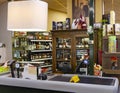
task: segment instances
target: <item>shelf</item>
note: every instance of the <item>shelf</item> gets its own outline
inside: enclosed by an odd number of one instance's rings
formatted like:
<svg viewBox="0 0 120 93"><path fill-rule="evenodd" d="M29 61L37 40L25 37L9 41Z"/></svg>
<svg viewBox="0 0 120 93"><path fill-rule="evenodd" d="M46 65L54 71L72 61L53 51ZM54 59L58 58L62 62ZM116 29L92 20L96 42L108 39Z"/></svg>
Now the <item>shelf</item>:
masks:
<svg viewBox="0 0 120 93"><path fill-rule="evenodd" d="M120 74L120 70L116 70L106 69L101 70L104 72L102 73L111 74Z"/></svg>
<svg viewBox="0 0 120 93"><path fill-rule="evenodd" d="M51 67L52 65L52 37L51 32L43 32L39 31L41 32L29 32L25 33L25 36L23 33L17 32L13 32L12 35L12 49L13 59L18 60L18 64L19 63L23 65L25 64L29 64L39 66L50 68L53 68Z"/></svg>
<svg viewBox="0 0 120 93"><path fill-rule="evenodd" d="M78 63L78 61L81 62L81 60L76 60Z"/></svg>
<svg viewBox="0 0 120 93"><path fill-rule="evenodd" d="M71 48L55 48L58 50L71 50Z"/></svg>
<svg viewBox="0 0 120 93"><path fill-rule="evenodd" d="M52 50L31 50L31 52L52 52Z"/></svg>
<svg viewBox="0 0 120 93"><path fill-rule="evenodd" d="M31 62L36 61L43 61L48 60L52 60L52 58L42 58L40 59L31 60L33 61Z"/></svg>
<svg viewBox="0 0 120 93"><path fill-rule="evenodd" d="M88 52L82 52L78 54L77 52L76 56L81 56L86 54Z"/></svg>
<svg viewBox="0 0 120 93"><path fill-rule="evenodd" d="M31 42L52 42L52 40L31 40Z"/></svg>
<svg viewBox="0 0 120 93"><path fill-rule="evenodd" d="M52 65L45 65L41 66L41 68L48 67L52 67Z"/></svg>
<svg viewBox="0 0 120 93"><path fill-rule="evenodd" d="M110 35L108 36L104 36L103 39L108 39L109 36L112 36ZM117 37L115 38L119 38L120 40L120 35L112 35Z"/></svg>
<svg viewBox="0 0 120 93"><path fill-rule="evenodd" d="M37 62L31 61L33 62L29 61L19 61L19 63L27 64L25 63L32 64L43 64L45 62Z"/></svg>
<svg viewBox="0 0 120 93"><path fill-rule="evenodd" d="M111 53L107 52L104 52L104 54L120 54L120 52L115 52Z"/></svg>
<svg viewBox="0 0 120 93"><path fill-rule="evenodd" d="M76 47L76 50L88 50L89 48L90 47L86 48L87 47L80 48Z"/></svg>
<svg viewBox="0 0 120 93"><path fill-rule="evenodd" d="M58 59L55 61L71 61L69 58L68 60L62 59Z"/></svg>

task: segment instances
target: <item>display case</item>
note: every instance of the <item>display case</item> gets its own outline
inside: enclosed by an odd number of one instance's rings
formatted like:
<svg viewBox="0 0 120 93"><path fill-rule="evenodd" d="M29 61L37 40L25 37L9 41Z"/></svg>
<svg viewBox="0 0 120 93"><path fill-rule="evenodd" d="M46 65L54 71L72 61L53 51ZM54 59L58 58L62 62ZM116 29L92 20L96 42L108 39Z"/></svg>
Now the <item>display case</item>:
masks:
<svg viewBox="0 0 120 93"><path fill-rule="evenodd" d="M44 71L48 73L51 72L52 68L52 40L50 32L28 32L24 33L21 35L22 32L16 32L13 34L13 59L18 60L16 61L33 62L31 63L36 62L39 64L40 62L40 66L43 70L44 68ZM17 33L17 35L15 34Z"/></svg>
<svg viewBox="0 0 120 93"><path fill-rule="evenodd" d="M83 59L84 55L89 55L89 43L88 45L89 39L89 34L88 36L86 28L85 30L80 30L76 29L78 30L58 30L52 31L52 37L53 43L52 41L53 46L53 50L54 49L52 53L53 59L53 72L56 73L75 73L76 69L76 67L80 64L82 59Z"/></svg>

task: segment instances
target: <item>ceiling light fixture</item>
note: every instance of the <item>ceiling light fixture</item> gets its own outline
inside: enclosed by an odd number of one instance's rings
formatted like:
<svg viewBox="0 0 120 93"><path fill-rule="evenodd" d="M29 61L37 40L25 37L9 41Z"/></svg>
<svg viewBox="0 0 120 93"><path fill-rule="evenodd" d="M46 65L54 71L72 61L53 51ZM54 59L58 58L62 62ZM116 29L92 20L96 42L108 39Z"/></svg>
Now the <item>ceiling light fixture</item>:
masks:
<svg viewBox="0 0 120 93"><path fill-rule="evenodd" d="M45 2L37 0L27 0L25 1L14 1L8 2L8 14L7 25L7 29L10 31L47 31L47 21L48 17L47 19L48 15L48 4Z"/></svg>

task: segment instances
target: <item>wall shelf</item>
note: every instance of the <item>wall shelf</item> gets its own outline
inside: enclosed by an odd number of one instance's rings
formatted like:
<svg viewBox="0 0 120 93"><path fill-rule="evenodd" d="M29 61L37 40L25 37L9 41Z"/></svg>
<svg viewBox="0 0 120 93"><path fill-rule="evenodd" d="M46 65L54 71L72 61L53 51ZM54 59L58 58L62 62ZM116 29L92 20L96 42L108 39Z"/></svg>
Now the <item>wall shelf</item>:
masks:
<svg viewBox="0 0 120 93"><path fill-rule="evenodd" d="M52 50L31 50L31 52L52 52Z"/></svg>
<svg viewBox="0 0 120 93"><path fill-rule="evenodd" d="M31 42L52 42L52 40L31 40Z"/></svg>
<svg viewBox="0 0 120 93"><path fill-rule="evenodd" d="M43 61L48 60L52 60L52 58L43 58L39 59L31 60L32 62L36 61L34 62L39 61Z"/></svg>

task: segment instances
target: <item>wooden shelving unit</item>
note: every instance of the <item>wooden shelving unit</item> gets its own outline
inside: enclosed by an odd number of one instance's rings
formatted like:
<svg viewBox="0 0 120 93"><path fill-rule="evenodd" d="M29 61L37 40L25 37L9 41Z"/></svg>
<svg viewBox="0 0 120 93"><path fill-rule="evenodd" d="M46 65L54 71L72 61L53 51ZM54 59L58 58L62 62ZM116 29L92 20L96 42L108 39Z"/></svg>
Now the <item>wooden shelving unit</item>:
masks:
<svg viewBox="0 0 120 93"><path fill-rule="evenodd" d="M59 30L51 31L52 35L52 41L53 39L52 43L53 49L52 53L53 59L53 73L75 73L76 68L77 66L81 61L80 62L81 57L85 54L89 54L89 43L88 45L89 38L89 34L88 36L86 28L85 30L79 30L73 29L75 30Z"/></svg>
<svg viewBox="0 0 120 93"><path fill-rule="evenodd" d="M110 43L108 39L109 36L105 36L104 38L103 36L103 49L102 62L102 66L103 70L102 68L103 73L108 74L120 74L120 36L116 36L116 52L111 52L110 54L108 47L109 47L108 44ZM111 68L112 66L111 57L114 57L112 56L117 57L117 69L113 69Z"/></svg>

